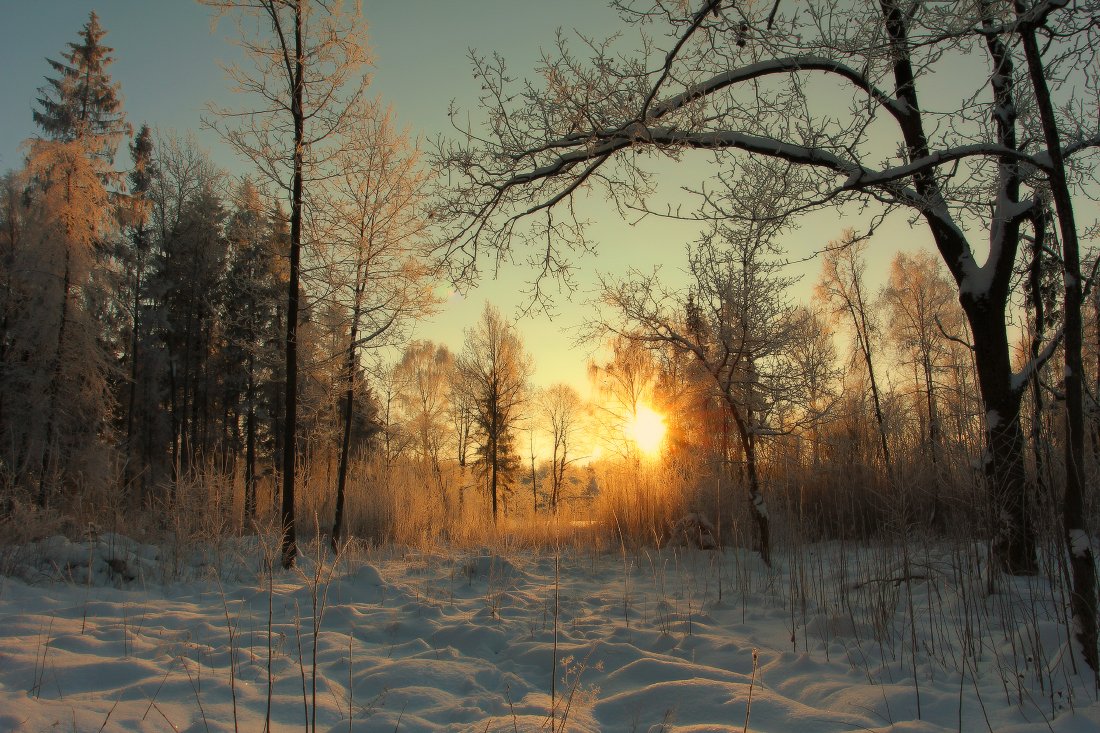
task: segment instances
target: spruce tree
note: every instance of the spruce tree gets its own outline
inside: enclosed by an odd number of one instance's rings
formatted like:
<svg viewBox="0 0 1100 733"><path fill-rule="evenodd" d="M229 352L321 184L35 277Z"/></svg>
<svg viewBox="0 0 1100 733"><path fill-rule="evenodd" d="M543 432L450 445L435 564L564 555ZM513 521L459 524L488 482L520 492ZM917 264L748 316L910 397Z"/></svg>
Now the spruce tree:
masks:
<svg viewBox="0 0 1100 733"><path fill-rule="evenodd" d="M29 309L19 330L29 336L20 348L43 359L33 371L38 375L22 390L28 399L24 415L10 417L23 435L18 441L19 482L27 485L37 464L37 499L43 507L58 486L84 482L105 471L99 444L106 431L110 400L106 384L107 362L100 329L93 314L102 293L93 275L105 243L113 234L115 219L107 187L117 176L110 166L119 142L127 130L117 85L107 75L111 49L100 44L105 33L93 12L76 43L70 43L62 61L47 60L57 76L48 78L32 116L45 135L29 144L25 198L28 214L28 273L38 273L42 282L27 284L36 295L36 307Z"/></svg>
<svg viewBox="0 0 1100 733"><path fill-rule="evenodd" d="M129 370L125 419L125 443L128 456L127 467L142 468L149 461L150 455L139 456L137 448L137 428L143 423L147 423L151 392L144 348L148 329L142 317L143 313L147 275L149 269L151 236L149 195L157 172L154 156L154 145L150 128L143 124L130 148L133 167L128 176L130 193L126 214L129 236L120 241L119 259L123 267L118 286L122 308L128 310L130 335L128 350ZM143 493L147 471L141 470ZM140 421L139 414L146 417Z"/></svg>
<svg viewBox="0 0 1100 733"><path fill-rule="evenodd" d="M283 284L274 231L259 189L250 180L245 180L237 191L235 206L226 228L230 249L229 263L225 284L225 363L227 402L232 402L243 419L245 464L244 476L245 484L244 521L248 522L256 517L257 464L264 428L261 424L262 416L274 410L261 387L272 380L277 360L280 324L279 313Z"/></svg>
<svg viewBox="0 0 1100 733"><path fill-rule="evenodd" d="M57 76L47 78L47 84L39 89L38 110L33 111L33 119L48 139L65 142L86 141L89 151L111 162L120 140L129 129L122 111L122 100L117 82L112 81L107 69L113 61L112 48L101 44L106 32L102 27L95 12L91 12L88 21L80 32L80 41L67 43L68 50L62 53L62 61L46 59Z"/></svg>

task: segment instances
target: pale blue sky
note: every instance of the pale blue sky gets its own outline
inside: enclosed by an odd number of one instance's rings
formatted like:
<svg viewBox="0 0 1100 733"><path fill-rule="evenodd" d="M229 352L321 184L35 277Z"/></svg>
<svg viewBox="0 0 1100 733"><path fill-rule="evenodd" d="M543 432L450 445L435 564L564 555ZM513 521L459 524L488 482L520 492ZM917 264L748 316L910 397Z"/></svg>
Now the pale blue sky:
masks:
<svg viewBox="0 0 1100 733"><path fill-rule="evenodd" d="M0 0L5 21L0 27L0 117L0 170L17 167L21 161L20 142L37 133L31 118L32 105L49 69L45 58L58 58L66 43L75 40L91 9L96 11L107 34L105 42L116 50L111 75L121 84L127 116L135 128L142 123L195 134L219 165L239 173L249 170L200 123L208 101L239 106L218 63L234 58L237 50L225 39L234 26L225 20L211 33L212 10L190 0L46 0L39 2ZM393 106L401 124L429 139L448 129L447 107L452 98L472 108L479 87L470 74L467 49L503 53L516 73L531 72L540 46L552 44L556 27L582 27L598 36L615 29L617 17L598 0L406 0L385 0L363 3L375 62L371 91ZM545 384L561 380L583 385L585 353L573 353L571 336L561 330L578 322L576 308L562 301L562 316L551 322L543 318L524 320L520 325L538 367L536 381ZM521 303L518 293L528 272L510 267L497 282L487 282L467 299L452 301L445 312L417 328L416 336L444 342L456 350L461 347L463 329L473 324L488 296L508 314ZM610 228L619 229L616 215L609 212ZM679 256L679 242L669 250ZM644 265L645 256L633 260Z"/></svg>
<svg viewBox="0 0 1100 733"><path fill-rule="evenodd" d="M48 68L45 57L55 58L74 39L93 8L108 32L106 43L115 49L114 79L121 83L128 118L136 127L143 123L195 134L219 165L237 173L248 169L199 124L208 100L237 106L218 62L233 59L237 51L224 38L234 27L225 20L211 33L211 10L190 0L0 0L5 21L0 28L0 139L0 171L20 164L19 142L36 133L30 111ZM598 37L619 29L618 17L599 0L380 0L363 4L376 63L371 90L393 106L400 122L428 139L448 129L446 110L452 98L470 110L480 87L471 75L466 49L501 52L515 76L531 75L541 47L552 45L556 27L577 28ZM635 228L623 223L615 211L594 200L591 209L597 221L590 233L600 246L600 257L585 260L581 286L591 287L595 270L622 273L628 265L645 270L659 263L673 277L684 261L683 247L698 231L692 224L650 219ZM552 322L543 317L527 318L518 324L536 363L536 382L544 385L563 380L585 388L585 363L589 347L575 348L569 328L581 322L588 307L581 291L573 302L558 301L559 316ZM474 323L488 297L510 315L523 300L518 294L530 273L522 268L506 268L496 282L486 282L467 298L453 300L442 314L417 327L416 336L440 341L461 349L462 331ZM829 214L815 217L790 241L801 257L837 236L846 223ZM809 282L816 277L817 264L804 267ZM873 256L880 267L893 247ZM908 227L900 221L895 232L908 238Z"/></svg>

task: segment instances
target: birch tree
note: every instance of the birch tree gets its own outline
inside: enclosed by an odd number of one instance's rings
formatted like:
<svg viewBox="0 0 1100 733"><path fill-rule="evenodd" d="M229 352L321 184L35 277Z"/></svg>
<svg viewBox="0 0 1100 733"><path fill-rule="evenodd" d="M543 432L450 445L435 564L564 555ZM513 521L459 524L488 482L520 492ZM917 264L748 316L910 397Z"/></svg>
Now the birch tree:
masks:
<svg viewBox="0 0 1100 733"><path fill-rule="evenodd" d="M546 429L551 438L550 474L551 482L549 505L552 512L556 513L563 498L562 493L568 468L580 457L575 454L578 437L584 425L584 406L579 393L571 385L556 383L545 389L539 396L539 404Z"/></svg>
<svg viewBox="0 0 1100 733"><path fill-rule="evenodd" d="M432 478L446 519L450 519L452 506L443 478L441 464L445 446L451 438L452 427L448 413L450 405L448 392L454 370L454 357L445 346L426 341L416 340L407 345L395 369L401 375L399 381L403 388L397 397L406 427L414 438L414 451L422 466L426 467Z"/></svg>
<svg viewBox="0 0 1100 733"><path fill-rule="evenodd" d="M238 112L215 108L222 120L214 124L226 140L256 165L260 172L285 194L289 205L289 269L286 316L284 425L280 521L282 529L281 554L283 567L290 567L296 559L295 504L298 373L297 340L305 203L320 181L325 177L352 109L363 96L368 80L364 70L369 56L362 42L366 32L359 12L343 14L339 0L202 0L223 14L232 14L237 22L240 44L253 67L247 70L234 66L226 70L238 89L250 97L256 106Z"/></svg>
<svg viewBox="0 0 1100 733"><path fill-rule="evenodd" d="M877 326L869 298L865 292L865 253L868 243L859 239L853 230L847 230L840 241L831 242L823 255L822 273L816 289L817 297L829 306L835 318L849 321L859 354L868 377L883 464L888 478L893 473L879 381L876 376L874 356Z"/></svg>
<svg viewBox="0 0 1100 733"><path fill-rule="evenodd" d="M349 455L352 414L361 349L392 342L409 320L430 313L436 301L431 287L435 271L424 213L428 175L420 166L418 151L410 143L407 132L396 131L390 110L380 110L377 103L357 105L343 137L343 142L334 159L336 170L326 186L327 214L319 214L332 238L331 282L336 286L335 298L347 315L349 334L343 360L344 392L343 422L336 492L336 509L331 544L336 548L341 531ZM442 495L442 484L435 459L436 475Z"/></svg>
<svg viewBox="0 0 1100 733"><path fill-rule="evenodd" d="M942 446L942 432L938 391L939 374L945 369L950 344L945 334L958 334L962 314L958 314L952 286L941 273L936 259L930 254L923 252L912 254L901 252L893 257L886 287L882 290L881 299L886 308L890 337L901 363L916 367L920 380L917 393L923 390L925 435L921 437L934 467L939 465Z"/></svg>

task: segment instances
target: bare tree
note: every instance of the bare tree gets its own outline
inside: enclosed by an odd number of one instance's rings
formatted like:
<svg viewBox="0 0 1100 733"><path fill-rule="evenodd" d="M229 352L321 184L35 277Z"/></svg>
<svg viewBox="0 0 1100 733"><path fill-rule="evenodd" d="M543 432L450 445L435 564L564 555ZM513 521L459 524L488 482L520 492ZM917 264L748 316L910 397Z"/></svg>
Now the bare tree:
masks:
<svg viewBox="0 0 1100 733"><path fill-rule="evenodd" d="M908 254L901 252L894 256L886 286L880 294L887 312L889 338L898 354L900 363L914 366L919 375L918 395L923 389L925 434L922 439L935 471L940 468L942 448L942 429L938 396L938 377L946 367L950 344L949 337L961 331L962 314L957 307L953 286L941 272L939 262L930 254L923 252Z"/></svg>
<svg viewBox="0 0 1100 733"><path fill-rule="evenodd" d="M831 242L823 255L823 269L816 291L817 297L831 308L836 318L848 317L859 353L862 358L868 377L883 463L888 477L892 477L892 464L878 379L875 374L873 337L876 330L874 316L870 312L870 303L864 293L865 253L867 242L858 238L853 230L848 229L840 242Z"/></svg>
<svg viewBox="0 0 1100 733"><path fill-rule="evenodd" d="M340 0L201 0L224 14L234 12L240 43L253 67L250 71L231 66L227 70L237 89L255 99L257 107L240 112L215 108L222 121L213 124L229 143L251 160L270 181L286 193L290 208L289 274L287 297L285 352L285 387L281 519L282 532L281 553L283 567L291 567L297 554L294 513L296 470L298 373L297 347L304 209L313 186L325 177L351 112L362 97L368 81L364 68L369 58L362 41L366 34L359 13L342 14Z"/></svg>
<svg viewBox="0 0 1100 733"><path fill-rule="evenodd" d="M590 42L591 63L582 63L565 44L543 66L544 82L515 89L501 60L474 59L489 110L488 131L441 148L441 160L465 177L447 208L456 228L450 252L470 258L486 247L506 255L515 239L539 243L543 274L562 272L570 264L561 244L583 244L583 228L568 200L581 189L600 185L624 207L646 208L649 179L633 147L665 151L708 150L724 164L737 152L781 160L804 172L805 186L784 202L789 214L854 201L883 205L882 213L904 210L924 223L955 282L971 331L986 420L986 470L998 563L1011 573L1035 573L1038 565L1018 407L1034 360L1017 376L1011 367L1005 314L1022 227L1036 206L1035 192L1054 168L1087 167L1086 153L1100 144L1093 110L1084 115L1090 124L1060 126L1065 138L1039 146L1035 135L1020 136L1013 48L1008 46L1017 30L1063 24L1057 47L1085 47L1096 17L1092 2L986 3L904 3L894 0L848 6L824 0L778 8L720 0L701 0L690 11L683 2L622 2L623 16L667 31L663 43L645 40L642 58L623 57L613 43ZM989 90L967 89L953 107L946 91L938 88L935 122L924 110L917 91L932 92L936 73L948 61L988 69ZM825 116L816 115L804 91L810 78L827 85L834 102L844 97L849 105ZM976 244L983 235L989 248L983 265ZM1072 95L1073 83L1065 82L1050 92Z"/></svg>
<svg viewBox="0 0 1100 733"><path fill-rule="evenodd" d="M451 503L444 484L441 463L444 446L450 438L452 427L448 419L449 397L448 393L454 369L454 357L445 346L419 340L409 343L394 370L400 375L399 383L404 387L397 397L408 430L414 439L415 450L422 464L427 466L434 480L444 513L450 517Z"/></svg>
<svg viewBox="0 0 1100 733"><path fill-rule="evenodd" d="M376 363L370 370L375 379L376 393L380 408L380 420L383 430L381 443L383 461L388 469L411 450L414 439L410 427L404 420L399 408L401 397L409 388L408 375L401 370L398 364L384 364Z"/></svg>
<svg viewBox="0 0 1100 733"><path fill-rule="evenodd" d="M494 523L499 519L500 507L518 463L518 452L515 443L515 431L522 416L520 412L528 397L528 381L533 367L515 327L488 303L478 323L467 331L463 350L456 361L456 369L460 378L458 388L466 391L474 408L474 425L478 444L479 463L483 466L489 493Z"/></svg>
<svg viewBox="0 0 1100 733"><path fill-rule="evenodd" d="M1098 607L1096 563L1085 515L1084 434L1084 370L1082 354L1082 303L1085 293L1082 281L1080 248L1070 180L1075 173L1063 140L1081 136L1079 130L1095 128L1095 107L1091 126L1087 115L1070 104L1059 120L1052 82L1079 63L1094 69L1097 61L1094 43L1051 44L1048 38L1079 38L1087 34L1095 38L1100 3L1086 2L1064 13L1065 0L1034 1L1014 0L1011 20L1022 47L1049 160L1046 172L1062 242L1064 298L1064 378L1067 438L1064 457L1066 484L1063 500L1063 532L1072 572L1071 608L1077 640L1087 665L1091 668L1095 684L1100 688L1100 611ZM1096 90L1095 76L1090 85ZM1076 139L1068 147L1075 147Z"/></svg>
<svg viewBox="0 0 1100 733"><path fill-rule="evenodd" d="M627 338L652 346L666 345L691 355L708 376L736 429L751 513L756 527L760 554L765 563L770 563L770 523L758 465L759 438L778 432L771 420L783 405L804 392L797 383L801 376L792 357L794 343L805 338L803 312L787 302L785 291L794 280L782 274L784 263L776 259L771 240L776 228L770 223L735 227L720 223L689 249L689 267L693 282L687 294L666 291L655 276L634 276L621 282L605 284L602 301L617 316L620 322L601 324Z"/></svg>
<svg viewBox="0 0 1100 733"><path fill-rule="evenodd" d="M544 421L551 438L551 468L550 472L551 484L549 502L551 511L556 513L562 497L567 468L579 458L571 453L576 447L575 442L583 426L584 408L582 400L576 389L566 384L558 383L544 389L538 397Z"/></svg>
<svg viewBox="0 0 1100 733"><path fill-rule="evenodd" d="M790 345L790 359L801 379L803 389L802 404L796 422L804 426L809 432L811 466L818 466L821 458L821 428L835 418L836 407L840 397L838 387L840 372L832 330L825 315L803 306L795 316L796 321L802 324L802 337L794 340Z"/></svg>
<svg viewBox="0 0 1100 733"><path fill-rule="evenodd" d="M639 407L645 402L652 399L658 372L654 355L644 345L628 337L617 334L612 337L608 346L611 352L610 356L604 363L590 362L588 366L589 381L595 386L598 397L594 410L602 416L595 423L604 428L600 437L606 447L624 457L636 455L637 446L628 437L623 430L637 418Z"/></svg>
<svg viewBox="0 0 1100 733"><path fill-rule="evenodd" d="M407 321L430 312L436 301L429 283L436 271L429 249L423 207L428 176L419 166L418 157L406 134L394 130L391 112L379 110L377 104L361 104L354 110L352 123L346 126L343 143L335 158L336 170L327 183L326 210L317 213L332 241L333 256L328 278L336 287L335 297L347 312L349 333L344 359L344 401L343 424L336 491L336 505L331 541L334 552L338 545L343 516L353 410L360 349L393 340Z"/></svg>
<svg viewBox="0 0 1100 733"><path fill-rule="evenodd" d="M467 466L474 412L474 406L471 395L462 388L462 376L456 370L452 369L447 382L449 398L447 411L453 430L455 452L454 457L461 470Z"/></svg>

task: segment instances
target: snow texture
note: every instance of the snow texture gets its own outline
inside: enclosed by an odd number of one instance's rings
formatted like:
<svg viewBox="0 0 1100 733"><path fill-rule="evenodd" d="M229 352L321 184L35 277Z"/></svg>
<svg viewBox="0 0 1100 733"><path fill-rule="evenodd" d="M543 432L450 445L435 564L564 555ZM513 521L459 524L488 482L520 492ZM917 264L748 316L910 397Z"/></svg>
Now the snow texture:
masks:
<svg viewBox="0 0 1100 733"><path fill-rule="evenodd" d="M1069 549L1071 554L1075 557L1082 558L1087 557L1091 549L1091 545L1089 537L1086 531L1081 529L1071 529L1069 532Z"/></svg>
<svg viewBox="0 0 1100 733"><path fill-rule="evenodd" d="M263 730L271 669L271 731L300 731L311 700L313 586L326 603L317 638L317 731L549 731L552 706L555 731L742 731L788 732L904 731L914 733L988 730L1020 733L1100 731L1100 706L1080 678L1017 658L994 615L974 627L965 625L947 552L907 571L846 544L809 545L801 556L783 554L769 570L748 550L706 551L680 548L603 553L584 549L561 555L483 551L362 553L331 568L303 556L300 571L274 572L269 595L260 542L253 540L188 554L150 548L113 535L75 543L57 537L0 557L21 576L0 578L0 731L224 731L241 730ZM1048 660L1058 659L1066 636L1053 610L1031 600L1034 578L1016 588L1008 579L990 610L1015 598L1027 605L1029 644L1043 645ZM905 587L909 586L917 618L936 617L937 633L920 624L917 686L913 682ZM797 613L780 593L812 566L823 593L811 592ZM951 664L963 636L984 649L979 662L960 671ZM201 578L212 558L220 562L221 581ZM875 626L890 617L900 620L883 641ZM174 575L185 578L157 585L151 576ZM558 679L552 705L550 675Z"/></svg>
<svg viewBox="0 0 1100 733"><path fill-rule="evenodd" d="M993 431L1000 425L1001 421L1000 413L996 409L987 410L986 417L987 431Z"/></svg>

